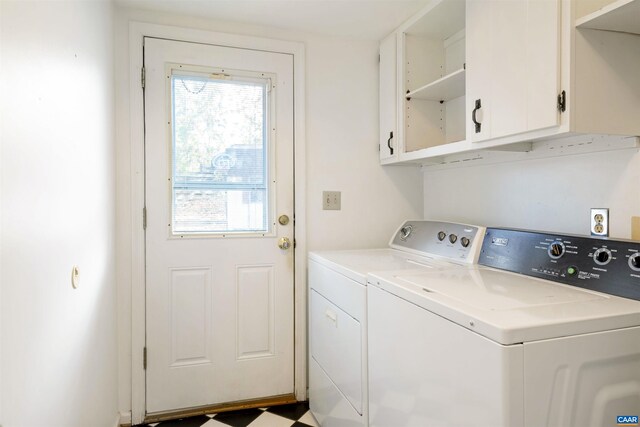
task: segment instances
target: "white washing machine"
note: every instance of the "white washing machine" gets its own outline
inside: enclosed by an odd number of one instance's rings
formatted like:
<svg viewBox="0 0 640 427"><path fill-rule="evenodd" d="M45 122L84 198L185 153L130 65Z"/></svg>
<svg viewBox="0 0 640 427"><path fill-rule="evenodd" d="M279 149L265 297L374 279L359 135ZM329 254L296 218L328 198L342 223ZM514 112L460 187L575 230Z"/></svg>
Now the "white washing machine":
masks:
<svg viewBox="0 0 640 427"><path fill-rule="evenodd" d="M368 296L370 425L378 427L427 426L529 427L550 426L574 427L622 425L640 414L640 242L608 240L583 237L490 228L486 233L478 264L473 268L430 272L410 271L376 273L369 277Z"/></svg>
<svg viewBox="0 0 640 427"><path fill-rule="evenodd" d="M430 221L407 221L393 234L388 248L382 249L314 252L309 254L309 398L311 411L323 427L342 426L368 426L366 286L368 274L373 271L406 269L430 271L468 268L476 262L485 228L460 224Z"/></svg>

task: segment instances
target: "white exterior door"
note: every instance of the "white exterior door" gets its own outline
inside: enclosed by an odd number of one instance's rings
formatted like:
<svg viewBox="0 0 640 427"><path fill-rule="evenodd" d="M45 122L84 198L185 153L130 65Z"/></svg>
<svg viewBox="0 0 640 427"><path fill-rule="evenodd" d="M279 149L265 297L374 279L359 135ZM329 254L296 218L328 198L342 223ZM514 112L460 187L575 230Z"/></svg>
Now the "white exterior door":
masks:
<svg viewBox="0 0 640 427"><path fill-rule="evenodd" d="M158 39L146 38L144 50L145 81L145 192L147 216L146 241L146 343L147 349L146 400L149 413L287 394L294 392L293 193L293 56L287 54ZM291 247L280 249L279 242L285 238L291 240ZM289 222L277 220L282 215L292 218Z"/></svg>

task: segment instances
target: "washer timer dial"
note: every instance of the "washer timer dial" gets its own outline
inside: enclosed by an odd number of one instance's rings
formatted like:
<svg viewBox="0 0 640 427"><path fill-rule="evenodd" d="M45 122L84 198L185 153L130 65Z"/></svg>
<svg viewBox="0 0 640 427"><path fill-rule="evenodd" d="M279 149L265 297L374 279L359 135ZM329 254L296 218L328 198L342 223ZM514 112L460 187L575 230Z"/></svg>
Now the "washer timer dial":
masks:
<svg viewBox="0 0 640 427"><path fill-rule="evenodd" d="M602 247L601 247L594 252L593 257L594 262L599 265L604 265L608 264L611 260L612 258L612 254L610 250L606 248Z"/></svg>
<svg viewBox="0 0 640 427"><path fill-rule="evenodd" d="M548 255L553 259L558 259L562 257L564 255L565 251L565 244L560 241L555 241L549 246L548 251Z"/></svg>
<svg viewBox="0 0 640 427"><path fill-rule="evenodd" d="M640 252L637 252L629 256L629 260L628 263L630 268L635 271L640 271Z"/></svg>

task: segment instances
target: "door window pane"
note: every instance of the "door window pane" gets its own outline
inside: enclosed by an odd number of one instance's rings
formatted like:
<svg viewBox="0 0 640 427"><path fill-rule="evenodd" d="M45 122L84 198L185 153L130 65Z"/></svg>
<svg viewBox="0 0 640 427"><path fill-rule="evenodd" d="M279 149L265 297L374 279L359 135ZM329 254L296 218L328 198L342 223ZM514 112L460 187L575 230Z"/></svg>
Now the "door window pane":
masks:
<svg viewBox="0 0 640 427"><path fill-rule="evenodd" d="M173 74L171 79L173 125L172 228L173 234L206 233L269 232L268 208L267 125L267 93L268 81L264 79L237 79L191 75Z"/></svg>

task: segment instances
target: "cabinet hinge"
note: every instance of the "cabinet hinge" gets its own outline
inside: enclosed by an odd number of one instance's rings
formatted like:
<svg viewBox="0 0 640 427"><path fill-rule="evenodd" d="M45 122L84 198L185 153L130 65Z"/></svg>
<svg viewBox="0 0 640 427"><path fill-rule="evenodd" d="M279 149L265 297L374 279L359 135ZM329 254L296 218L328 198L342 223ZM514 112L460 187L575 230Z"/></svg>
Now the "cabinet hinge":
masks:
<svg viewBox="0 0 640 427"><path fill-rule="evenodd" d="M147 210L145 206L143 209L142 217L143 215L142 221L143 219L143 230L146 230L147 226Z"/></svg>
<svg viewBox="0 0 640 427"><path fill-rule="evenodd" d="M142 67L141 70L141 86L144 90L145 87L146 79L146 72L145 67Z"/></svg>
<svg viewBox="0 0 640 427"><path fill-rule="evenodd" d="M145 346L143 349L143 369L146 370L147 368L147 349Z"/></svg>
<svg viewBox="0 0 640 427"><path fill-rule="evenodd" d="M567 111L566 110L566 93L564 90L558 95L557 100L557 107L560 113Z"/></svg>

